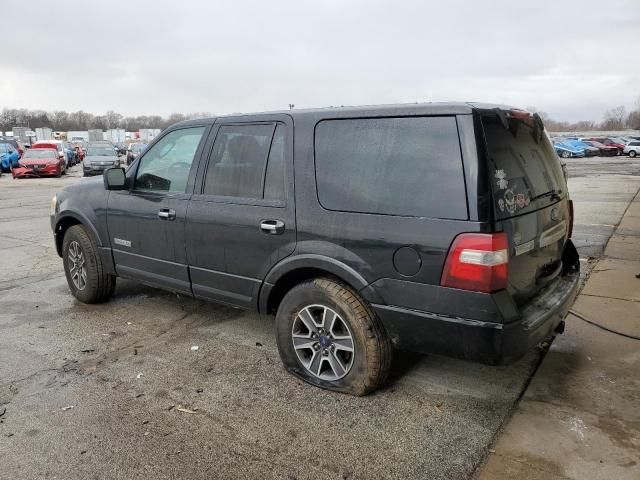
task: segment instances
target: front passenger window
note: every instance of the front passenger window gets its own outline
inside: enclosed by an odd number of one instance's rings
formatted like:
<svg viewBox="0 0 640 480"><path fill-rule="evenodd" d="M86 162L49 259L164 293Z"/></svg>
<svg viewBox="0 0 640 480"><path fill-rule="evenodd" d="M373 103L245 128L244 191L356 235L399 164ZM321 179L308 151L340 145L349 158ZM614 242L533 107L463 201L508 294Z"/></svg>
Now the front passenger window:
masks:
<svg viewBox="0 0 640 480"><path fill-rule="evenodd" d="M144 190L166 192L185 192L190 169L199 144L205 131L205 127L196 127L177 130L170 133L165 136L146 152L140 161L134 185L135 190Z"/></svg>

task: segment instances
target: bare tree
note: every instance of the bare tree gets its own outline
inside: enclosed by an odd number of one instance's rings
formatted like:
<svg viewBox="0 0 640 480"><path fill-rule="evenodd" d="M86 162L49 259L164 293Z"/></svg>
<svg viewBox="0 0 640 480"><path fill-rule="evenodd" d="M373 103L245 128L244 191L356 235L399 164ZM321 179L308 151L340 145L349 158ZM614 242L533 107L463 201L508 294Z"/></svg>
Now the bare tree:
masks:
<svg viewBox="0 0 640 480"><path fill-rule="evenodd" d="M618 106L606 111L604 116L604 120L601 126L603 130L620 130L624 128L625 121L626 117L626 110L624 106Z"/></svg>

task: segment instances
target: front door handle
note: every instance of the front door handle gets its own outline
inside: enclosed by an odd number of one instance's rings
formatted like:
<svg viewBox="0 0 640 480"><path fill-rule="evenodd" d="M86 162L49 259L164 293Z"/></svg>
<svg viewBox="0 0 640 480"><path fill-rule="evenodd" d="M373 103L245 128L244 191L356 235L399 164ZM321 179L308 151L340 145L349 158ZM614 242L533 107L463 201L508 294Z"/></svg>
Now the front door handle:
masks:
<svg viewBox="0 0 640 480"><path fill-rule="evenodd" d="M260 230L266 233L273 235L278 235L284 233L285 229L285 225L283 221L279 220L263 220L260 224Z"/></svg>
<svg viewBox="0 0 640 480"><path fill-rule="evenodd" d="M158 217L163 220L175 220L176 216L176 213L174 209L164 208L159 211L158 212Z"/></svg>

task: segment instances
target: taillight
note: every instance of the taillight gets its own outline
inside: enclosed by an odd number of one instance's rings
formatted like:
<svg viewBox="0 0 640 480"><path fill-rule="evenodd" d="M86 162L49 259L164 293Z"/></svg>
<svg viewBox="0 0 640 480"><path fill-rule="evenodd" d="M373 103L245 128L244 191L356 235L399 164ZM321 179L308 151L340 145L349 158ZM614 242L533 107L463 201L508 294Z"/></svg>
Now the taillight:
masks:
<svg viewBox="0 0 640 480"><path fill-rule="evenodd" d="M441 278L441 285L446 287L490 293L507 288L508 278L508 242L506 232L490 234L464 233L457 236L450 247Z"/></svg>
<svg viewBox="0 0 640 480"><path fill-rule="evenodd" d="M572 236L573 227L574 223L574 212L573 201L569 199L568 203L569 213L569 224L568 237L566 238L571 238Z"/></svg>

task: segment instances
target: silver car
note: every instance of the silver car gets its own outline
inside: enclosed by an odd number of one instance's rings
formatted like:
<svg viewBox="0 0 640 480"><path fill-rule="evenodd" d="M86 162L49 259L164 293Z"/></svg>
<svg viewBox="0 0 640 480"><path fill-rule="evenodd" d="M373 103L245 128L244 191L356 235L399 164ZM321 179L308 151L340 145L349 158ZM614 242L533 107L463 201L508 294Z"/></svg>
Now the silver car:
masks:
<svg viewBox="0 0 640 480"><path fill-rule="evenodd" d="M101 175L105 169L120 166L120 161L116 151L112 145L106 142L94 143L90 143L87 149L86 155L83 161L83 176Z"/></svg>

